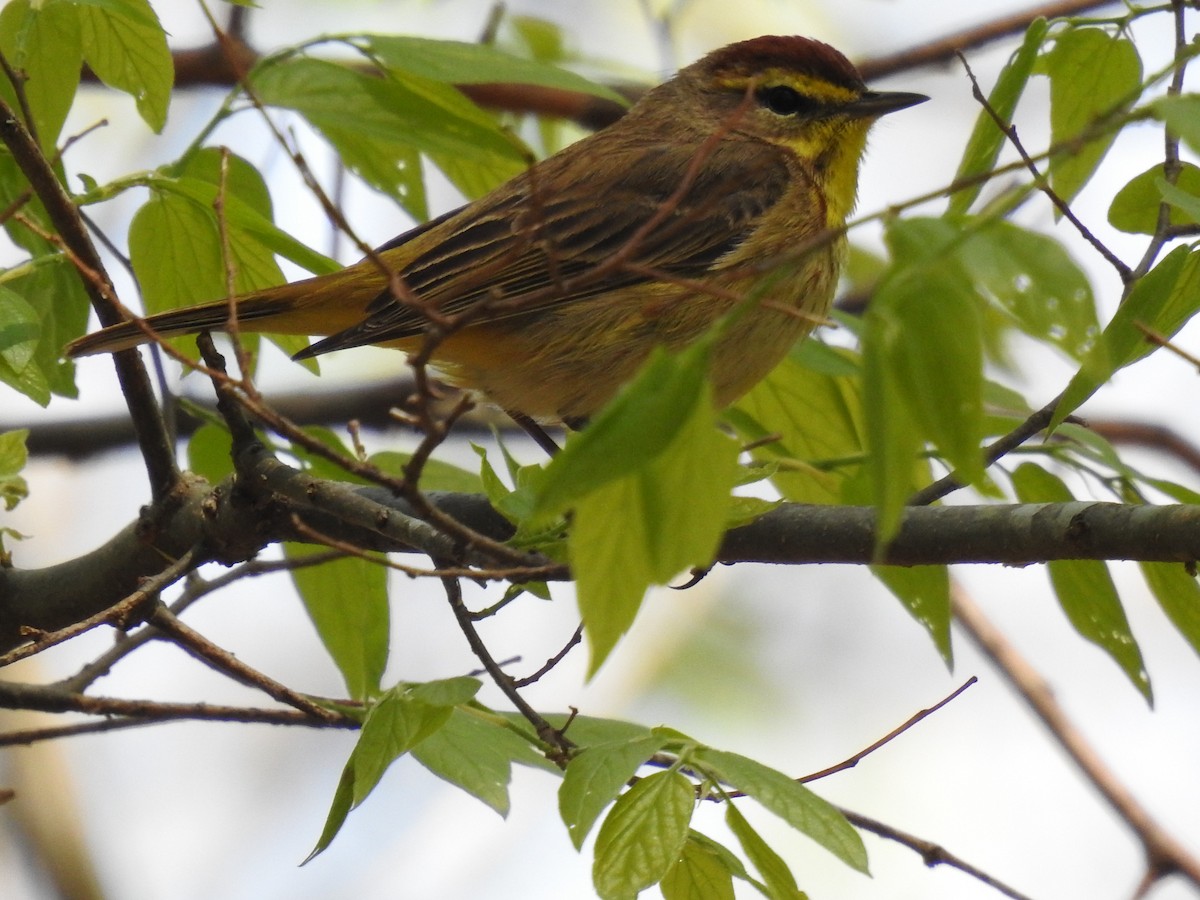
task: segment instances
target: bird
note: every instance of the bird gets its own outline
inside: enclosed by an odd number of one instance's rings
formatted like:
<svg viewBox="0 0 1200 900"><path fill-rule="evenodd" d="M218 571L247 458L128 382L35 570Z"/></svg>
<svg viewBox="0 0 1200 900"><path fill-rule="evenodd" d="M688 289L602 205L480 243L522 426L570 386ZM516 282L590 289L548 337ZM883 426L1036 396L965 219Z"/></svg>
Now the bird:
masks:
<svg viewBox="0 0 1200 900"><path fill-rule="evenodd" d="M657 346L679 351L725 320L711 350L710 373L714 403L728 406L761 380L829 311L845 250L844 226L856 203L858 175L869 129L879 117L927 101L921 93L869 90L851 61L829 44L803 36L761 36L716 49L644 94L617 122L536 163L493 191L384 243L373 255L338 271L235 297L237 330L323 337L294 356L300 359L371 343L425 355L450 382L483 397L521 421L583 426L632 378ZM124 350L156 338L230 328L228 299L115 324L69 343L68 357Z"/></svg>

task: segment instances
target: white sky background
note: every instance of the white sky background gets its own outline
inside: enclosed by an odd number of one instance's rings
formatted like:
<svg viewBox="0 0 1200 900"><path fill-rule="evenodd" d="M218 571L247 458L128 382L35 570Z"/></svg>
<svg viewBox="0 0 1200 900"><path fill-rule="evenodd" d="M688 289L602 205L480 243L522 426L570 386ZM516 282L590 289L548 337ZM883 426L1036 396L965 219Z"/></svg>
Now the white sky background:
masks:
<svg viewBox="0 0 1200 900"><path fill-rule="evenodd" d="M581 687L582 651L528 694L536 706L670 724L716 746L744 752L794 774L821 769L854 753L977 673L980 685L857 767L815 786L827 798L936 842L1036 898L1128 898L1143 872L1139 848L992 671L959 638L956 670L948 674L923 632L864 572L854 567L742 567L717 571L692 591L652 593L630 636L590 686ZM406 759L395 766L322 857L297 869L316 838L354 735L231 725L175 724L10 751L10 776L24 763L52 772L49 754L64 754L89 841L110 896L138 900L302 898L526 898L590 898L590 847L577 856L554 812L555 778L516 769L508 821ZM1112 662L1072 633L1047 590L1042 568L962 567L957 575L1052 683L1061 702L1137 797L1181 840L1200 847L1200 662L1157 610L1132 566L1113 569L1154 682L1157 709L1149 711ZM780 0L697 0L678 21L673 59L634 3L526 2L508 8L563 21L582 56L664 74L721 43L765 33L806 33L830 41L855 58L896 50L1011 10L1014 3L928 0L849 0L821 5ZM140 460L126 452L79 464L39 458L28 469L32 497L5 523L34 537L14 549L18 565L41 566L91 548L133 517L147 497ZM885 119L875 130L861 182L859 211L870 212L938 186L952 173L975 113L965 76L954 67L890 79L880 87L928 92L933 102ZM338 695L343 690L285 579L275 579L204 601L187 614L189 622L248 663L301 690ZM784 849L802 885L816 898L970 900L1000 896L953 870L926 870L913 852L867 837L875 879L856 875L764 815L751 816ZM322 31L374 30L473 38L488 14L485 2L265 2L252 16L251 42L266 50ZM392 661L387 681L451 676L475 667L438 592L404 583L394 592ZM1200 440L1189 406L1196 374L1162 354L1122 375L1087 410L1091 415L1153 419ZM173 159L221 98L214 91L176 102L166 136L113 126L87 139L85 169L99 179ZM143 650L97 686L104 694L165 699L258 702L169 647ZM554 604L526 601L486 631L498 657L522 652L530 669L555 651L576 625L573 601L558 587ZM1102 177L1073 207L1125 260L1136 260L1142 241L1109 230L1104 213L1116 187L1160 158L1160 134L1149 127L1122 137ZM227 126L216 136L257 163L274 158L276 218L300 237L324 248L328 230L287 169L243 115L249 139ZM369 242L380 243L407 226L386 202L354 189L349 218ZM0 898L45 898L10 840L0 839ZM155 3L177 46L204 43L208 33L190 0ZM1036 405L1059 392L1071 369L1050 353L1037 354L1025 389ZM88 410L121 406L106 358L80 366ZM343 354L327 368L339 380L394 370L398 355ZM51 675L69 672L108 644L109 635L95 634L42 661ZM1086 247L1075 255L1092 273L1104 318L1112 313L1120 282ZM1160 66L1170 46L1165 17L1138 37L1149 68ZM7 401L0 422L7 426L43 415L78 417L80 406L56 400L48 414ZM105 92L75 130L102 116L131 123L132 102ZM1036 90L1017 118L1025 141L1039 147L1045 119ZM267 368L264 389L320 385L278 360ZM1010 50L1009 45L972 54L972 66L987 87ZM1196 478L1158 457L1130 455L1161 476L1193 484ZM1023 224L1053 228L1049 205L1037 199L1020 212ZM116 236L141 196L100 216ZM703 809L695 827L719 835L719 810ZM369 436L373 449L409 446L399 434ZM1169 881L1152 894L1156 900L1195 896ZM474 457L461 445L443 454L469 467ZM315 169L326 178L333 164L317 157ZM1179 342L1195 350L1194 327Z"/></svg>

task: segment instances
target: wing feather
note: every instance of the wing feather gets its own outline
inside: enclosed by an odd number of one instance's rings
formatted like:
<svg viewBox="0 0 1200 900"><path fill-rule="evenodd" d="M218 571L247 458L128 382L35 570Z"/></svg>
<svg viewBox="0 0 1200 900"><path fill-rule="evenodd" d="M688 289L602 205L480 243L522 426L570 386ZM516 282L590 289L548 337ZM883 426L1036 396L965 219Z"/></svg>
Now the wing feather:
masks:
<svg viewBox="0 0 1200 900"><path fill-rule="evenodd" d="M500 308L478 307L472 324L529 315L650 280L644 273L604 263L626 249L641 229L669 205L671 211L634 245L628 261L675 277L701 278L739 245L784 192L789 174L778 148L749 141L724 141L714 147L681 197L671 202L699 150L699 145L657 145L640 149L626 161L605 197L570 189L557 197L533 197L531 184L554 182L553 172L518 179L489 202L466 207L418 234L428 246L399 270L412 294L445 316L459 315L486 303ZM358 324L314 344L303 355L418 336L429 322L418 306L398 300L386 290L367 306L367 317ZM381 249L385 257L410 253L405 236Z"/></svg>

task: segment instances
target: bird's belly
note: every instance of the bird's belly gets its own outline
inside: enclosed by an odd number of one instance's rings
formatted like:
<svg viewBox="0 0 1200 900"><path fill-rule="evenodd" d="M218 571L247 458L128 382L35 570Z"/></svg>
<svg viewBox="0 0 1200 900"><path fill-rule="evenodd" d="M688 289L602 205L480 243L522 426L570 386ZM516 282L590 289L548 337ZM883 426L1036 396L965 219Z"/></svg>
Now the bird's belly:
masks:
<svg viewBox="0 0 1200 900"><path fill-rule="evenodd" d="M698 338L738 305L728 288L719 297L668 285L648 285L634 297L598 297L523 316L467 327L447 337L433 354L434 361L456 385L481 393L498 406L545 421L588 418L606 404L637 372L656 345L680 350ZM806 265L763 300L749 296L747 308L731 317L714 348L711 374L716 404L723 406L736 400L769 372L801 337L826 315L834 283L826 266Z"/></svg>

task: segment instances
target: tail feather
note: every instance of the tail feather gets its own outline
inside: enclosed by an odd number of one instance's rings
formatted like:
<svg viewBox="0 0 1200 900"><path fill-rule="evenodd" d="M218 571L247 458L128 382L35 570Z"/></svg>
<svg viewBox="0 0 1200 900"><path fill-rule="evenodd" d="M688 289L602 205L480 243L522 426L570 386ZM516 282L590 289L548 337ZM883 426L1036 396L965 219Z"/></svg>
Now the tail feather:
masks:
<svg viewBox="0 0 1200 900"><path fill-rule="evenodd" d="M226 330L230 316L229 304L224 300L204 305L161 313L143 319L126 321L78 338L65 346L65 355L71 358L130 349L154 339L142 326L147 326L157 338L169 338L211 330ZM261 320L279 316L292 306L287 299L254 299L258 302L247 302L251 297L238 303L238 324L245 325L247 331L271 330L262 328Z"/></svg>

